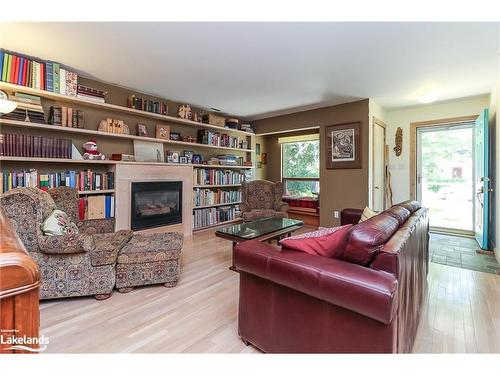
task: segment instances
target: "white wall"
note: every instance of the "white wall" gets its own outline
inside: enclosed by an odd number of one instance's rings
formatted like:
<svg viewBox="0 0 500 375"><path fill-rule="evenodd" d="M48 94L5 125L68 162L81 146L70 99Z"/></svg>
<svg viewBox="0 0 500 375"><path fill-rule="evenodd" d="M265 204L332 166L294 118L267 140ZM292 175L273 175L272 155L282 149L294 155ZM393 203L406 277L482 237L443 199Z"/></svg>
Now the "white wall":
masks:
<svg viewBox="0 0 500 375"><path fill-rule="evenodd" d="M368 197L369 207L373 208L373 151L373 123L374 117L383 122L386 123L386 110L373 100L373 99L369 99L369 146L368 150L369 154L368 189L369 194ZM385 137L388 137L387 133Z"/></svg>
<svg viewBox="0 0 500 375"><path fill-rule="evenodd" d="M416 122L434 120L479 114L485 108L489 108L489 95L475 97L445 102L411 107L393 110L385 110L385 123L387 124L386 139L389 146L389 170L391 174L391 183L393 195L393 203L397 203L410 198L410 124ZM393 150L395 143L395 135L397 127L401 127L403 131L403 147L402 154L397 158Z"/></svg>

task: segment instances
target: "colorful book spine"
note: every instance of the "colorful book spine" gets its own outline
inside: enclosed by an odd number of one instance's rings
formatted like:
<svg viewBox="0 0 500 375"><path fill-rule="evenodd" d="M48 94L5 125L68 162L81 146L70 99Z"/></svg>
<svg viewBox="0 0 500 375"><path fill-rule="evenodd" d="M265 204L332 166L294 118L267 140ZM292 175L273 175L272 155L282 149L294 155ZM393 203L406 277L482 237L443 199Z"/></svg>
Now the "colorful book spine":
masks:
<svg viewBox="0 0 500 375"><path fill-rule="evenodd" d="M51 62L46 62L46 66L45 64L46 70L46 90L52 92L54 92L53 70L53 63Z"/></svg>
<svg viewBox="0 0 500 375"><path fill-rule="evenodd" d="M5 55L4 51L0 50L0 76L3 81L3 75L4 61Z"/></svg>
<svg viewBox="0 0 500 375"><path fill-rule="evenodd" d="M53 82L54 90L52 90L56 93L60 93L60 65L57 63L53 63Z"/></svg>
<svg viewBox="0 0 500 375"><path fill-rule="evenodd" d="M60 68L59 71L59 84L60 94L65 95L67 94L66 85L67 79L66 74L66 70L62 68Z"/></svg>

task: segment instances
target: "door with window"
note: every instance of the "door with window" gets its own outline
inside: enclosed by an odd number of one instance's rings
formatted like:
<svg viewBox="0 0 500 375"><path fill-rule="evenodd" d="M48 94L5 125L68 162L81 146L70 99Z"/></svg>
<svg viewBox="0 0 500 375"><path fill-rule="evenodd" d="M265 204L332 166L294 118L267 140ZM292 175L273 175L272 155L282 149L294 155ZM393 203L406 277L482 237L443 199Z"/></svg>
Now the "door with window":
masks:
<svg viewBox="0 0 500 375"><path fill-rule="evenodd" d="M282 149L282 180L284 184L284 192L286 196L299 198L304 197L309 197L313 198L319 196L319 161L319 134L312 134L307 136L287 137L282 137L279 139Z"/></svg>

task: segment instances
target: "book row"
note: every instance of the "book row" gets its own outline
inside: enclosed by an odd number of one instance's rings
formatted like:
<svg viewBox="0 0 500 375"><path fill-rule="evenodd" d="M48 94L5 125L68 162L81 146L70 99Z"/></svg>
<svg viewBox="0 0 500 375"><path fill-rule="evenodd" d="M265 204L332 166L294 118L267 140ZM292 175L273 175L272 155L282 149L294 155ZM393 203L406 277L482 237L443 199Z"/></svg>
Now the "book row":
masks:
<svg viewBox="0 0 500 375"><path fill-rule="evenodd" d="M248 149L248 141L242 140L238 137L234 137L227 134L223 133L216 132L204 129L199 129L197 135L197 142L201 144L205 144L215 146L235 148Z"/></svg>
<svg viewBox="0 0 500 375"><path fill-rule="evenodd" d="M71 96L77 96L77 74L66 69L58 63L50 61L45 61L36 59L23 55L3 50L0 50L0 64L1 80L5 82L42 90L58 93Z"/></svg>
<svg viewBox="0 0 500 375"><path fill-rule="evenodd" d="M0 156L32 157L51 158L60 158L71 159L72 155L72 143L71 139L64 139L22 134L13 134L7 133L5 134L0 134Z"/></svg>
<svg viewBox="0 0 500 375"><path fill-rule="evenodd" d="M224 170L219 170L198 168L194 168L193 173L193 183L196 185L230 185L241 184L244 180L244 174L238 171Z"/></svg>
<svg viewBox="0 0 500 375"><path fill-rule="evenodd" d="M242 200L242 195L241 191L235 190L219 190L214 191L210 189L205 189L195 188L193 191L193 203L194 207L204 206L209 205L231 203L238 203Z"/></svg>
<svg viewBox="0 0 500 375"><path fill-rule="evenodd" d="M83 197L79 198L79 216L80 220L99 219L106 219L114 217L115 207L115 197L111 195L96 195L94 196Z"/></svg>
<svg viewBox="0 0 500 375"><path fill-rule="evenodd" d="M193 210L193 228L196 229L202 228L208 226L217 224L236 219L242 215L238 207L231 206L229 207L207 208L208 209Z"/></svg>
<svg viewBox="0 0 500 375"><path fill-rule="evenodd" d="M58 106L51 106L49 116L49 124L67 127L80 128L84 128L84 111L71 108L72 107Z"/></svg>
<svg viewBox="0 0 500 375"><path fill-rule="evenodd" d="M168 115L168 105L163 101L156 101L142 98L135 95L128 96L128 101L127 103L129 108L132 108L138 110L165 115Z"/></svg>
<svg viewBox="0 0 500 375"><path fill-rule="evenodd" d="M36 169L32 169L25 171L7 171L1 172L2 188L2 193L17 187L34 187L45 191L50 188L65 186L76 188L81 191L93 191L114 189L114 172L97 172L89 170L58 172L48 172L44 173L40 172Z"/></svg>

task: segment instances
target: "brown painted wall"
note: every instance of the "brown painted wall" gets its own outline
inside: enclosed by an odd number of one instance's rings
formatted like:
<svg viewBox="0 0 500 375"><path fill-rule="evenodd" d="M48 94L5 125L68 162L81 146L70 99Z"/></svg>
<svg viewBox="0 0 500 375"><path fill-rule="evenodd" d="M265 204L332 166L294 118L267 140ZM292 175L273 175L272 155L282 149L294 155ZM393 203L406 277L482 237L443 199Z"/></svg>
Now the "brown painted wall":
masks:
<svg viewBox="0 0 500 375"><path fill-rule="evenodd" d="M339 225L340 221L333 218L333 211L349 207L363 208L368 205L368 178L369 116L368 99L365 100L280 116L254 121L257 134L273 132L286 132L290 130L316 126L320 126L320 225L325 226ZM341 169L335 170L325 168L325 141L326 137L325 126L353 122L361 121L361 147L362 169ZM276 168L274 161L280 160L280 147L271 147L269 140L271 136L266 136L266 147L268 154L268 163L274 163L268 165L266 175L268 179L275 180L279 173L280 167Z"/></svg>

